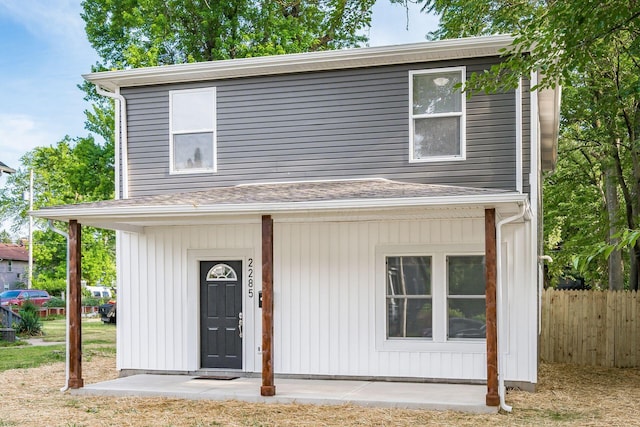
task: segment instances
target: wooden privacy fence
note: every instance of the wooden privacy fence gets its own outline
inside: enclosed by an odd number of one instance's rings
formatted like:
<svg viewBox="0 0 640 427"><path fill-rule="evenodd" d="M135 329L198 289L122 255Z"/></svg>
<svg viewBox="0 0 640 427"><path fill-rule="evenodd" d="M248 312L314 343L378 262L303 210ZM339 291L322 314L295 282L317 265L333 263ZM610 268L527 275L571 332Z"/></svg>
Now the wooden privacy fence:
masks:
<svg viewBox="0 0 640 427"><path fill-rule="evenodd" d="M543 291L541 316L542 326L540 341L540 356L543 361L614 367L640 367L640 299L637 292L619 291L566 291L549 289Z"/></svg>

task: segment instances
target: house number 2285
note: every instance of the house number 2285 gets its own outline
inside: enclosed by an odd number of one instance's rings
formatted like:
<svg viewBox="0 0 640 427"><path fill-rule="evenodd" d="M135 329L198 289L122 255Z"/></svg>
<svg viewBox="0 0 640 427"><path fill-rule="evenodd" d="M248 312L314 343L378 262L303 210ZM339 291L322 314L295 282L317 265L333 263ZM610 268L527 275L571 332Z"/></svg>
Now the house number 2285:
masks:
<svg viewBox="0 0 640 427"><path fill-rule="evenodd" d="M248 267L247 271L248 275L247 279L248 295L252 299L254 295L254 273L253 262L253 258L249 258L248 261Z"/></svg>

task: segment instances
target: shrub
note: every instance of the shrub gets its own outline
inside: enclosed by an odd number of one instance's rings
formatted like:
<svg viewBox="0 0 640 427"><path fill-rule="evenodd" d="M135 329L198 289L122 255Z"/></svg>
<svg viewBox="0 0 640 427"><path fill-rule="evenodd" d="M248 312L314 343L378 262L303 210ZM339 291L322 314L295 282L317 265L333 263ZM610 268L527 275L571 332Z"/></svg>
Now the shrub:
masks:
<svg viewBox="0 0 640 427"><path fill-rule="evenodd" d="M60 298L56 297L52 297L51 299L44 304L44 306L49 307L59 307L63 308L66 307L66 301Z"/></svg>
<svg viewBox="0 0 640 427"><path fill-rule="evenodd" d="M18 324L16 329L18 333L33 336L42 335L42 323L39 314L39 309L34 304L27 300L22 306L19 313L22 319Z"/></svg>
<svg viewBox="0 0 640 427"><path fill-rule="evenodd" d="M87 297L82 299L82 306L99 306L100 304L100 300L99 298L91 297Z"/></svg>
<svg viewBox="0 0 640 427"><path fill-rule="evenodd" d="M49 278L42 274L39 274L34 280L34 287L40 289L45 290L51 295L58 295L62 292L66 291L66 279Z"/></svg>

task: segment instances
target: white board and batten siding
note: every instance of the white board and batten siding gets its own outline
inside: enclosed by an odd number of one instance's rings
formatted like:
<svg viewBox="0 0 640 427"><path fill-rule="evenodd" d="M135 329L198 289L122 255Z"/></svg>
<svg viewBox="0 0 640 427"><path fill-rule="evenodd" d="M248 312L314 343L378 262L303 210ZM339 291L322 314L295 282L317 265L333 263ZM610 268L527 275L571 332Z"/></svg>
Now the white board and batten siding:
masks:
<svg viewBox="0 0 640 427"><path fill-rule="evenodd" d="M243 260L244 273L243 277L246 284L248 258L259 260L261 244L260 223L258 217L255 221L235 224L200 226L147 228L143 234L119 232L117 236L117 246L121 259L128 262L118 262L119 284L117 346L117 369L130 369L172 371L194 371L200 368L199 351L199 260ZM258 311L246 309L253 301L257 307L257 295L249 302L245 291L243 298L245 325L243 345L245 349L245 369L252 371L261 368L253 363L258 358L248 358L261 339L260 328L249 327L255 320L254 315ZM254 268L256 284L261 282L260 268Z"/></svg>
<svg viewBox="0 0 640 427"><path fill-rule="evenodd" d="M485 341L419 344L405 348L384 346L384 251L398 252L424 247L426 252L439 247L484 249L484 211L478 210L469 218L440 219L436 218L352 220L274 217L274 369L276 374L478 380L486 379ZM120 264L119 277L118 368L185 372L199 369L199 277L188 269L197 269L196 259L217 259L228 253L231 259L254 258L256 286L261 284L261 240L260 217L253 221L231 224L147 228L144 234L119 233L119 256L132 261ZM509 304L505 316L509 325L507 344L507 381L536 382L536 288L524 259L528 256L525 236L531 231L526 223L507 226L503 229L504 271L509 283L505 298ZM249 298L245 287L243 299L245 317L244 352L244 371L261 372L261 312L257 304L257 296Z"/></svg>

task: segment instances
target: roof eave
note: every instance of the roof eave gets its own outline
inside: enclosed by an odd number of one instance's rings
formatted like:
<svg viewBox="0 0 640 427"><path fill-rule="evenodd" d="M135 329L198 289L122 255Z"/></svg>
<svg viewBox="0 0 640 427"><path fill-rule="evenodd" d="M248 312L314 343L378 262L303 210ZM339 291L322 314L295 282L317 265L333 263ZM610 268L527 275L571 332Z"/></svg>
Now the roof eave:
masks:
<svg viewBox="0 0 640 427"><path fill-rule="evenodd" d="M557 85L552 88L546 88L538 91L538 109L540 129L540 137L541 167L543 171L553 171L557 162L561 97L561 86Z"/></svg>
<svg viewBox="0 0 640 427"><path fill-rule="evenodd" d="M504 193L500 194L461 196L420 197L385 199L369 199L271 203L224 204L210 205L179 205L94 208L73 207L67 208L43 209L30 212L31 216L67 222L73 218L81 223L108 228L135 231L139 231L139 227L126 224L146 219L150 221L166 217L212 216L261 214L312 212L329 212L380 209L429 207L519 205L528 203L528 195L519 193Z"/></svg>
<svg viewBox="0 0 640 427"><path fill-rule="evenodd" d="M260 75L286 74L327 70L389 65L404 63L438 61L473 57L494 56L500 55L503 49L507 48L513 43L513 37L506 35L500 35L425 42L401 45L350 49L236 59L141 68L117 71L107 71L82 75L86 80L112 91L119 87L128 87L245 77Z"/></svg>

